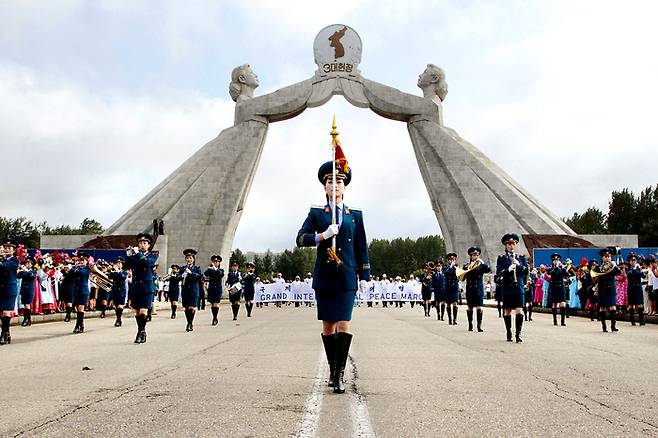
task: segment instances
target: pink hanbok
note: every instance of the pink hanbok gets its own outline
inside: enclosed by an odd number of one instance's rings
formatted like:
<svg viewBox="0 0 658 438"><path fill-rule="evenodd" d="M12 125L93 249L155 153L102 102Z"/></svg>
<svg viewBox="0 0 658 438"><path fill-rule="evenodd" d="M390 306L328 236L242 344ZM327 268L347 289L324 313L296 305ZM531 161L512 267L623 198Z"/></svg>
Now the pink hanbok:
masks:
<svg viewBox="0 0 658 438"><path fill-rule="evenodd" d="M544 280L542 275L538 275L534 285L534 291L533 302L536 303L542 303L543 301L544 289Z"/></svg>
<svg viewBox="0 0 658 438"><path fill-rule="evenodd" d="M628 305L627 287L628 283L627 277L624 271L621 274L616 276L617 303L617 305L624 306Z"/></svg>

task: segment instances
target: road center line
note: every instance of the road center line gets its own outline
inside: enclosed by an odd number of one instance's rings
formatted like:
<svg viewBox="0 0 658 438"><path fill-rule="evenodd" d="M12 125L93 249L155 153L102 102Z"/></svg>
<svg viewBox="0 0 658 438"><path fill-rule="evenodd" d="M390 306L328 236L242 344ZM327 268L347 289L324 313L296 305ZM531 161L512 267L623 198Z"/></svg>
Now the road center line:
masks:
<svg viewBox="0 0 658 438"><path fill-rule="evenodd" d="M370 415L365 396L359 393L357 384L358 376L358 370L352 355L349 355L349 361L352 372L352 390L349 395L352 416L353 430L353 436L360 438L374 438L376 437L370 421Z"/></svg>
<svg viewBox="0 0 658 438"><path fill-rule="evenodd" d="M325 354L322 349L319 356L317 370L314 383L311 392L307 398L304 408L304 414L300 423L299 430L296 436L299 438L316 438L323 397L323 392L326 388L326 383L325 379L328 374L328 366Z"/></svg>

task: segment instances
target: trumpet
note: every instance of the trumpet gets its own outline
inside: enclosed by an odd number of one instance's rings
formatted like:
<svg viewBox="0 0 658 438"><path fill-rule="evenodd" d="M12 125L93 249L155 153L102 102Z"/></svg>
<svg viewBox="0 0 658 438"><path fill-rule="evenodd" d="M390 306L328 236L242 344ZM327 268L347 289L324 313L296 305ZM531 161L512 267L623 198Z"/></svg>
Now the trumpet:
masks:
<svg viewBox="0 0 658 438"><path fill-rule="evenodd" d="M463 281L468 273L472 271L478 267L482 263L479 259L469 263L466 267L466 269L464 269L459 266L457 266L456 271L456 277L461 281Z"/></svg>

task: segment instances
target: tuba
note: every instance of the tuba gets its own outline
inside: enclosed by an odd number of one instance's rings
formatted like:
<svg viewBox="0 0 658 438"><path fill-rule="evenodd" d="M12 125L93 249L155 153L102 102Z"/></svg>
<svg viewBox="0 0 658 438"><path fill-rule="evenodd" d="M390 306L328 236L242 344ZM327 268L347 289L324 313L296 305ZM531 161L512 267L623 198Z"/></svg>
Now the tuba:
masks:
<svg viewBox="0 0 658 438"><path fill-rule="evenodd" d="M462 267L457 266L456 271L456 277L461 281L463 281L468 273L480 266L481 262L480 260L476 260L471 262L466 266L466 269L460 268Z"/></svg>
<svg viewBox="0 0 658 438"><path fill-rule="evenodd" d="M111 279L107 275L107 274L101 271L95 263L90 269L91 273L96 277L96 283L98 287L107 291L111 291L113 283Z"/></svg>

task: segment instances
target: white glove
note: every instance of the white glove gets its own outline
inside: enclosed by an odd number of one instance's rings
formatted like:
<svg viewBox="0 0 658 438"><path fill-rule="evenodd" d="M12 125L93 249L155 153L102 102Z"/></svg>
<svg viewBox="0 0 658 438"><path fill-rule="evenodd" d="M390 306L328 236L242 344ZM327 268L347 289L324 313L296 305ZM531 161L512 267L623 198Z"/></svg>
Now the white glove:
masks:
<svg viewBox="0 0 658 438"><path fill-rule="evenodd" d="M329 227L321 234L324 241L338 234L339 230L339 226L336 224L332 224L334 225L329 225Z"/></svg>
<svg viewBox="0 0 658 438"><path fill-rule="evenodd" d="M520 263L518 259L514 258L513 257L512 261L514 265L519 265Z"/></svg>
<svg viewBox="0 0 658 438"><path fill-rule="evenodd" d="M509 266L508 270L509 272L513 272L515 269L515 264L513 264Z"/></svg>

